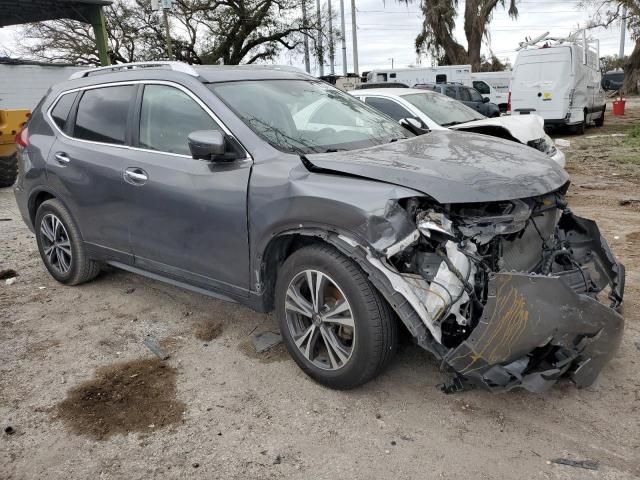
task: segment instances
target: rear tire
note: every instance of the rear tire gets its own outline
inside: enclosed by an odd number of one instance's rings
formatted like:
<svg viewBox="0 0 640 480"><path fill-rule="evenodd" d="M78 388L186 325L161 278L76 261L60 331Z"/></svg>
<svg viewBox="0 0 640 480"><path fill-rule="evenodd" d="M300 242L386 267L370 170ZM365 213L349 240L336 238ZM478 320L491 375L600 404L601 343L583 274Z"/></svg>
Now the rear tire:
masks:
<svg viewBox="0 0 640 480"><path fill-rule="evenodd" d="M587 121L586 117L586 113L585 112L584 117L584 118L582 122L572 127L572 130L574 134L579 135L583 135L585 134Z"/></svg>
<svg viewBox="0 0 640 480"><path fill-rule="evenodd" d="M0 157L0 188L10 187L14 184L17 178L18 168L17 156L14 152L14 154L8 157Z"/></svg>
<svg viewBox="0 0 640 480"><path fill-rule="evenodd" d="M350 389L365 383L380 373L388 364L394 355L397 344L397 321L390 307L369 281L356 263L328 245L314 245L300 249L287 258L279 271L276 286L276 312L284 342L291 356L305 373L319 383L333 389ZM314 308L314 298L321 298L319 306ZM323 292L314 297L312 290ZM341 310L340 316L332 312Z"/></svg>
<svg viewBox="0 0 640 480"><path fill-rule="evenodd" d="M48 271L58 282L68 285L77 285L93 279L100 273L100 265L88 257L81 234L70 213L58 199L51 199L42 203L36 212L35 230L38 247L42 259Z"/></svg>
<svg viewBox="0 0 640 480"><path fill-rule="evenodd" d="M602 114L599 118L594 121L595 126L597 127L601 127L604 125L605 121L605 109L604 111L603 109Z"/></svg>

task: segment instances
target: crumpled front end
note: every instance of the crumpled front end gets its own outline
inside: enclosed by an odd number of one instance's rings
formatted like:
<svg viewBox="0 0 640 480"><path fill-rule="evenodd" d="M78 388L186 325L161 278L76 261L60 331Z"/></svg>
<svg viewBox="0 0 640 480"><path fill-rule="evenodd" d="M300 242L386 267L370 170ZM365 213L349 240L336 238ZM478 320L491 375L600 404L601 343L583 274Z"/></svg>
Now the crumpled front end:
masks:
<svg viewBox="0 0 640 480"><path fill-rule="evenodd" d="M594 222L574 215L566 205L563 190L539 197L493 203L435 206L412 198L404 207L415 218L416 230L380 255L369 254L367 259L386 279L420 318L427 332L417 342L442 360L443 366L457 373L456 381L444 388L453 391L472 385L495 391L508 390L519 387L536 392L544 391L562 378L568 378L580 387L591 385L603 367L618 350L625 322L619 312L624 294L624 267L617 261Z"/></svg>

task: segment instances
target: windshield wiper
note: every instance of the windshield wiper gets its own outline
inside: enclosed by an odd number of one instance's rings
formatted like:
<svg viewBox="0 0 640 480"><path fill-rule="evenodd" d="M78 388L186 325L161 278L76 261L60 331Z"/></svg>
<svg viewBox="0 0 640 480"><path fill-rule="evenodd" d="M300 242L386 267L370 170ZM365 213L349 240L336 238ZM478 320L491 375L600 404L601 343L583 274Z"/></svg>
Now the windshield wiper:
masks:
<svg viewBox="0 0 640 480"><path fill-rule="evenodd" d="M453 122L450 122L439 124L443 127L448 127L457 125L466 122L455 121L451 121Z"/></svg>

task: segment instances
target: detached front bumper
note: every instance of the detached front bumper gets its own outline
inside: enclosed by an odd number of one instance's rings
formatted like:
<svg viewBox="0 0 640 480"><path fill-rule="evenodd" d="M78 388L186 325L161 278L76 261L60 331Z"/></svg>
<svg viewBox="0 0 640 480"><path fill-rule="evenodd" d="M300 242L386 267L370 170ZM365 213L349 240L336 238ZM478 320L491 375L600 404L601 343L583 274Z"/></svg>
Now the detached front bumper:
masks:
<svg viewBox="0 0 640 480"><path fill-rule="evenodd" d="M624 319L615 309L577 290L566 277L518 273L497 273L489 280L487 302L480 321L467 339L444 356L443 361L471 383L489 390L508 390L519 387L535 392L545 391L563 377L569 378L579 387L586 387L592 384L603 367L615 354L620 344L624 328ZM588 249L598 273L597 282L608 285L611 305L620 305L624 288L624 267L616 260L594 222L570 215L566 227L570 226L575 250Z"/></svg>

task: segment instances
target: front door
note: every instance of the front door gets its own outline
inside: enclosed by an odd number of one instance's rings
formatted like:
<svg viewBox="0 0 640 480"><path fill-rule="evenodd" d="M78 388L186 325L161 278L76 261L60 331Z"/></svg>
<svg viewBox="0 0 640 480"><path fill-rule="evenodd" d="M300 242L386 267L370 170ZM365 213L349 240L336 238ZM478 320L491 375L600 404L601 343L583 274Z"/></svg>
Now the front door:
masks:
<svg viewBox="0 0 640 480"><path fill-rule="evenodd" d="M187 137L192 131L222 129L201 103L185 89L163 84L146 84L144 88L137 122L139 133L133 143L137 147L121 172L131 200L129 232L136 265L206 288L212 288L238 295L247 295L249 287L249 257L246 197L252 162L249 158L228 162L212 162L192 159L189 152Z"/></svg>

